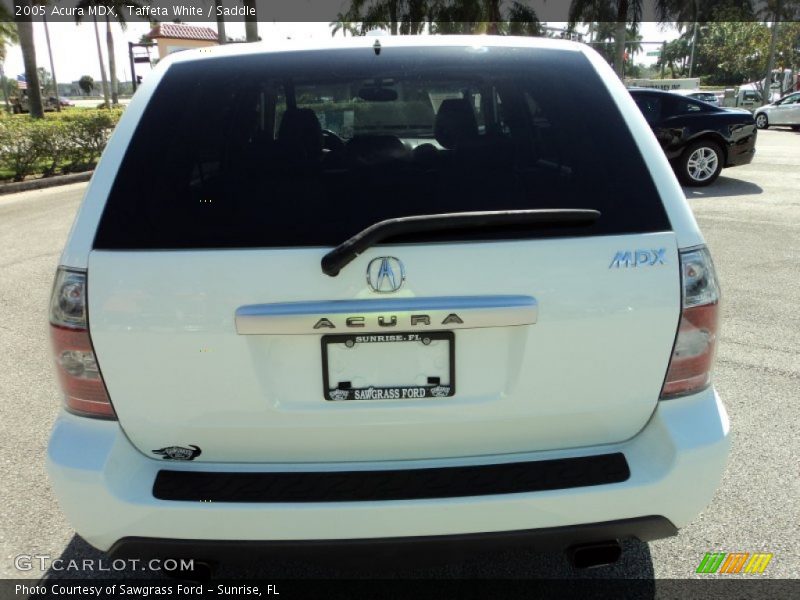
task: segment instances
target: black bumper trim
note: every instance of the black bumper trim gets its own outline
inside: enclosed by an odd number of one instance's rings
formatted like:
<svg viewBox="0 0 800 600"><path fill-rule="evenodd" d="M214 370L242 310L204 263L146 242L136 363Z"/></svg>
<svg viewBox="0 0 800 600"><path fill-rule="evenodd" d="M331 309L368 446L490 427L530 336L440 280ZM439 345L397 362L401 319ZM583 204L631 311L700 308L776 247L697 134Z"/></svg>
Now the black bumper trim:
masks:
<svg viewBox="0 0 800 600"><path fill-rule="evenodd" d="M311 559L330 556L378 559L407 556L420 557L463 556L477 552L496 551L522 547L540 550L565 550L572 545L612 540L635 539L644 542L676 535L679 529L665 517L652 515L640 517L595 523L536 529L460 534L366 539L237 541L233 540L203 540L127 537L118 540L108 552L114 558L191 558L208 561L270 557L285 559Z"/></svg>
<svg viewBox="0 0 800 600"><path fill-rule="evenodd" d="M320 472L209 472L160 470L153 485L153 496L159 500L240 503L379 501L447 498L533 492L617 483L627 480L631 476L628 464L622 453L529 462L435 468L370 471Z"/></svg>

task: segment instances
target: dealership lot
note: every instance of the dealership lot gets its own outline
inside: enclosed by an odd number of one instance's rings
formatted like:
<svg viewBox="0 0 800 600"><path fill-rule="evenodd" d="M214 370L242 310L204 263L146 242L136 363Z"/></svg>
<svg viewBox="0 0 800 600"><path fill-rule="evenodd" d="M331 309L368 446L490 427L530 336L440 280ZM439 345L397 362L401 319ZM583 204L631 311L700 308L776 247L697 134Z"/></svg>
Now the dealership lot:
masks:
<svg viewBox="0 0 800 600"><path fill-rule="evenodd" d="M705 552L770 552L775 555L763 576L800 577L800 544L796 535L800 493L797 466L800 435L797 416L800 369L800 247L800 134L784 128L759 132L756 157L751 165L725 170L713 187L685 189L713 254L723 289L722 333L716 369L716 386L730 413L733 425L733 451L724 480L710 507L677 537L649 544L628 543L622 561L614 567L589 573L594 576L681 578L691 576ZM46 305L54 268L85 185L79 184L0 198L0 239L4 241L0 265L0 434L2 440L3 484L0 495L0 576L38 578L44 574L36 568L20 573L13 558L22 554L81 559L102 557L74 534L55 503L45 475L44 457L48 434L60 400L51 372L46 322ZM533 577L574 575L561 555L512 551L464 563L397 574L469 577ZM225 568L224 575L303 576L336 574L320 567L272 562L260 568ZM109 574L72 572L66 576L98 576ZM620 378L625 377L625 365L620 365Z"/></svg>

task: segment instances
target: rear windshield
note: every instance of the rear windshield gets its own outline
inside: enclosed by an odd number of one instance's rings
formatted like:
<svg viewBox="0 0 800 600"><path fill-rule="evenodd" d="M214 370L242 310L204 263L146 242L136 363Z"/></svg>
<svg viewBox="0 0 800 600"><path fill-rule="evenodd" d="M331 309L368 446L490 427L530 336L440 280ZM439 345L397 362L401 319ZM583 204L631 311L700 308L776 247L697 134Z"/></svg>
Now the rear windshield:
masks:
<svg viewBox="0 0 800 600"><path fill-rule="evenodd" d="M543 208L587 208L600 210L603 216L591 227L550 231L484 230L436 232L396 238L391 242L617 234L660 231L670 228L654 184L626 125L591 64L578 52L515 48L385 48L378 54L368 48L224 57L172 65L162 79L140 121L116 177L94 242L97 249L160 249L333 246L374 223L392 217L465 211Z"/></svg>

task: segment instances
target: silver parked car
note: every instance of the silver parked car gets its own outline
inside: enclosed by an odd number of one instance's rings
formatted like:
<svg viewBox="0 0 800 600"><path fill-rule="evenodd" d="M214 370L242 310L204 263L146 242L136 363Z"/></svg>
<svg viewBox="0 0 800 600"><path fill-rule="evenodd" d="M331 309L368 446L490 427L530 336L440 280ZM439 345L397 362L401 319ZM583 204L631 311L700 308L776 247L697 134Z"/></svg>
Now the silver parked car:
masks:
<svg viewBox="0 0 800 600"><path fill-rule="evenodd" d="M800 129L800 91L787 95L776 101L755 110L754 115L758 129L765 129L772 125L779 125L790 126L796 130Z"/></svg>
<svg viewBox="0 0 800 600"><path fill-rule="evenodd" d="M696 90L669 90L673 93L698 100L714 106L720 106L719 98L712 92L707 92Z"/></svg>

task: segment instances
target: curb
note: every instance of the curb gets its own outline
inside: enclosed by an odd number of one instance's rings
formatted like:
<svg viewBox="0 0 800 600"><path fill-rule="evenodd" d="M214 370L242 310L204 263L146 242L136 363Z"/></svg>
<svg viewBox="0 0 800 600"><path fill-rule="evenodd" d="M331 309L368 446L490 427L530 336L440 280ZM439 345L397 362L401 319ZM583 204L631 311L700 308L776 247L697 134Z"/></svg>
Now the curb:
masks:
<svg viewBox="0 0 800 600"><path fill-rule="evenodd" d="M42 178L26 181L9 183L0 185L0 195L11 194L24 191L40 189L81 182L89 181L94 171L88 171L86 172Z"/></svg>

